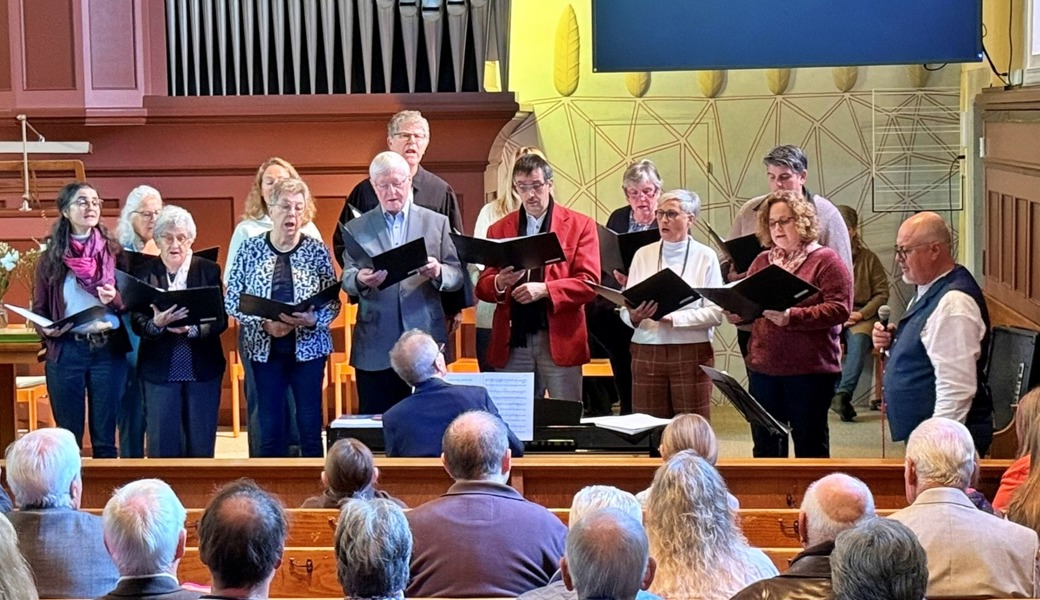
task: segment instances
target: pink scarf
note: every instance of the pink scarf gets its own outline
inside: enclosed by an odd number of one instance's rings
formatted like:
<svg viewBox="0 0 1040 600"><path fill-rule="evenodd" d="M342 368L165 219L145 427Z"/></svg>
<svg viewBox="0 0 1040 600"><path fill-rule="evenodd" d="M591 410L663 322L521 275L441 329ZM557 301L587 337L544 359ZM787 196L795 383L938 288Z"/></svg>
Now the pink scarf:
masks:
<svg viewBox="0 0 1040 600"><path fill-rule="evenodd" d="M109 251L107 240L96 227L84 241L80 241L70 236L69 247L63 259L65 264L74 274L79 285L85 290L94 296L98 296L97 287L107 284L115 284L115 260L113 254Z"/></svg>
<svg viewBox="0 0 1040 600"><path fill-rule="evenodd" d="M768 257L770 263L778 266L791 273L795 273L800 266L804 263L810 253L822 247L818 242L813 241L802 244L797 248L789 253L775 245L770 249Z"/></svg>

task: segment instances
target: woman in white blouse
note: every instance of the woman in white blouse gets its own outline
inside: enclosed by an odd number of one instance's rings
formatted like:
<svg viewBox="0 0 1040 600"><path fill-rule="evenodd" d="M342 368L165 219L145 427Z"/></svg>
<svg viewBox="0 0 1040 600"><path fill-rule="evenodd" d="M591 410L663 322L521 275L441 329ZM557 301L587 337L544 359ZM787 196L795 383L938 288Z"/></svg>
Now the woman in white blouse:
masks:
<svg viewBox="0 0 1040 600"><path fill-rule="evenodd" d="M633 309L621 309L622 319L635 329L631 346L633 379L633 411L666 418L683 413L696 413L710 420L710 398L712 383L697 365L714 366L714 356L711 344L714 330L723 320L722 309L703 299L699 299L686 307L666 315L656 322L651 317L657 310L656 303L647 302ZM625 287L632 287L664 269L671 269L692 287L716 287L724 285L716 252L690 237L689 230L699 213L700 201L697 195L685 190L672 190L661 195L655 212L662 240L636 251Z"/></svg>

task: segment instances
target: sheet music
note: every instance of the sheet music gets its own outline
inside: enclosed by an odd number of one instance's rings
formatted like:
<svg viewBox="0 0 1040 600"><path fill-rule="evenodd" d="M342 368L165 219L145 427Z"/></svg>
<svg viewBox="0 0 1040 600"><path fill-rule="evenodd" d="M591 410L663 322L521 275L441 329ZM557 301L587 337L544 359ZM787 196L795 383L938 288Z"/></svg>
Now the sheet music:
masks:
<svg viewBox="0 0 1040 600"><path fill-rule="evenodd" d="M490 373L449 373L443 378L449 383L461 385L470 385L484 387L497 407L502 418L521 441L529 441L534 439L533 417L534 413L534 373L516 373L492 372Z"/></svg>

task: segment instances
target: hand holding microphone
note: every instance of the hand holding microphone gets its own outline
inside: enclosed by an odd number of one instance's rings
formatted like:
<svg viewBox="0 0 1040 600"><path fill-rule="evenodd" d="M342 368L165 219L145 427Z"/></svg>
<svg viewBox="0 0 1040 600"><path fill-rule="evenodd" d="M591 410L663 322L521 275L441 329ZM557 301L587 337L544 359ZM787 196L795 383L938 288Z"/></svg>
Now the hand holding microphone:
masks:
<svg viewBox="0 0 1040 600"><path fill-rule="evenodd" d="M887 305L883 305L878 310L879 322L874 325L872 332L872 340L874 348L880 350L887 350L891 344L892 338L892 333L895 329L895 325L889 323L891 312L891 308Z"/></svg>

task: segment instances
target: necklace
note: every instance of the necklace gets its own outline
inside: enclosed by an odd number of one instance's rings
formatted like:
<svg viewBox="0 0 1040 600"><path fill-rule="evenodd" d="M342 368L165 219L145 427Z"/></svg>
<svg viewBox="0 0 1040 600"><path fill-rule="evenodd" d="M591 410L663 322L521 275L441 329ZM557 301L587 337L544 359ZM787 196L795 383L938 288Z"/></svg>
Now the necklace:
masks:
<svg viewBox="0 0 1040 600"><path fill-rule="evenodd" d="M682 269L678 274L682 277L685 273L689 256L691 237L688 235L686 239L686 243L683 262ZM659 249L658 265L657 268L658 272L662 270L663 266L663 249L666 242L662 240Z"/></svg>

